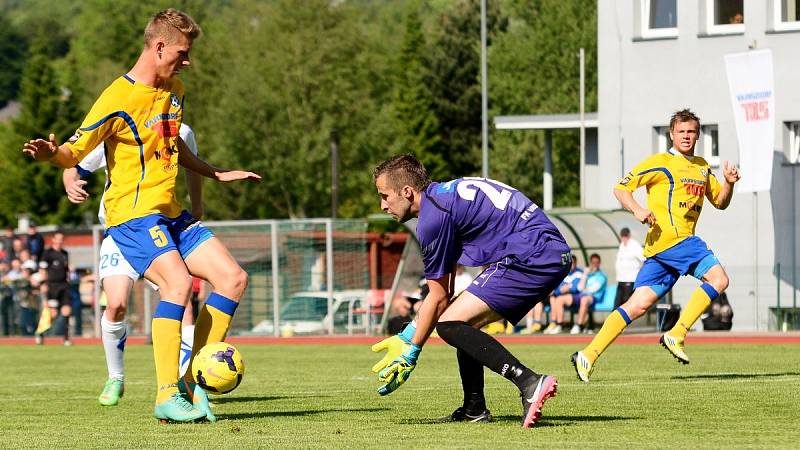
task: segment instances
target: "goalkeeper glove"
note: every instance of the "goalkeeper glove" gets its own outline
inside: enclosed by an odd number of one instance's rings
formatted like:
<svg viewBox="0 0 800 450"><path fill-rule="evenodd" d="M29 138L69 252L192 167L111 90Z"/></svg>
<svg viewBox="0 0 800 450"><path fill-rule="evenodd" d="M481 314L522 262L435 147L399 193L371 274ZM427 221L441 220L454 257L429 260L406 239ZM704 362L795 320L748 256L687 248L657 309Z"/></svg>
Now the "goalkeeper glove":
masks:
<svg viewBox="0 0 800 450"><path fill-rule="evenodd" d="M405 350L406 346L411 345L411 340L416 330L416 324L412 321L397 335L385 339L378 343L374 344L371 348L373 352L378 353L386 349L387 351L383 358L371 368L373 372L377 373L386 368L392 362L401 356Z"/></svg>
<svg viewBox="0 0 800 450"><path fill-rule="evenodd" d="M379 380L386 383L378 389L378 393L382 396L388 395L404 384L416 367L418 357L422 347L412 343L413 344L405 344L405 348L402 354L394 360L384 369L379 374Z"/></svg>

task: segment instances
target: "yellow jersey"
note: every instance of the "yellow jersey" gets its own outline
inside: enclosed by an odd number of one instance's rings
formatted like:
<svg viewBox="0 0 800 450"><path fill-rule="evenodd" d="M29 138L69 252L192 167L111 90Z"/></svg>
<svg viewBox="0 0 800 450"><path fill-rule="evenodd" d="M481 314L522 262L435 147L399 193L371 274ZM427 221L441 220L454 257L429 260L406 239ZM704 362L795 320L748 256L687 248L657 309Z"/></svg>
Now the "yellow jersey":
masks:
<svg viewBox="0 0 800 450"><path fill-rule="evenodd" d="M715 199L721 190L721 185L711 171L709 164L700 156L686 157L671 148L668 152L650 156L640 163L615 186L616 189L632 192L644 185L647 191L647 208L655 215L656 223L648 231L643 256L649 257L672 247L686 238L694 235L697 222L703 206L705 195Z"/></svg>
<svg viewBox="0 0 800 450"><path fill-rule="evenodd" d="M96 101L80 127L67 144L74 157L80 161L101 142L105 143L108 178L103 202L106 213L106 226L111 227L133 219L157 213L173 218L178 216L182 209L175 196L174 186L178 169L178 152L177 141L183 114L183 83L177 79L168 79L160 89L144 85L125 75L113 82Z"/></svg>

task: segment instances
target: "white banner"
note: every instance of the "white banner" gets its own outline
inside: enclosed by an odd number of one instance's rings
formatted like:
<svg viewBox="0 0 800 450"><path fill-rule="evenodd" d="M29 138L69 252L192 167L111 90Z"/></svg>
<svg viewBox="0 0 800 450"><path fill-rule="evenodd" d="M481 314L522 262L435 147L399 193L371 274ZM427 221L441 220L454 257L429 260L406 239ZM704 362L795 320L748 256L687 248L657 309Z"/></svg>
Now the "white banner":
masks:
<svg viewBox="0 0 800 450"><path fill-rule="evenodd" d="M749 192L766 191L770 190L774 147L774 133L775 101L772 53L769 49L726 55L725 60L739 147L739 168L742 179L736 184L737 192Z"/></svg>

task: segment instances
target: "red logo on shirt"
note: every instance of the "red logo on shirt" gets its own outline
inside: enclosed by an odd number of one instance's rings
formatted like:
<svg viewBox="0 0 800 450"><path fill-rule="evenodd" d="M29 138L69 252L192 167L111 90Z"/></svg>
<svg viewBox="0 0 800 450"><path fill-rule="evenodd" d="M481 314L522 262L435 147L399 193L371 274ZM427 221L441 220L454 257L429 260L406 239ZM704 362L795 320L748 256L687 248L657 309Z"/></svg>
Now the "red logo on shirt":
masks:
<svg viewBox="0 0 800 450"><path fill-rule="evenodd" d="M179 123L175 120L162 120L153 124L153 129L160 137L165 138L174 137L178 136L179 132Z"/></svg>

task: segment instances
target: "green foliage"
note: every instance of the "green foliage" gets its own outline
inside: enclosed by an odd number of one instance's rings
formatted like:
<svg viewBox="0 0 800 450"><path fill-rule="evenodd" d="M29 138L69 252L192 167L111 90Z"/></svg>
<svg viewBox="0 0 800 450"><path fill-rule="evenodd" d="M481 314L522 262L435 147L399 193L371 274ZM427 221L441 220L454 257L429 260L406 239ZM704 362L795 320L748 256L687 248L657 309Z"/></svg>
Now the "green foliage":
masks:
<svg viewBox="0 0 800 450"><path fill-rule="evenodd" d="M435 179L446 177L449 172L441 151L441 138L439 132L439 122L433 110L433 96L429 87L429 81L425 71L425 58L426 48L422 22L417 9L412 9L408 14L405 21L405 34L397 62L394 104L397 121L401 131L402 151L414 154L424 162L431 177Z"/></svg>
<svg viewBox="0 0 800 450"><path fill-rule="evenodd" d="M26 52L26 43L22 34L10 22L4 14L0 14L0 108L6 105L8 101L16 98L18 93L22 69Z"/></svg>
<svg viewBox="0 0 800 450"><path fill-rule="evenodd" d="M441 149L442 156L447 162L449 170L448 178L479 174L481 157L481 99L480 76L480 0L461 0L453 4L438 20L439 30L430 51L427 64L436 115L440 124L442 144ZM488 2L487 13L487 32L490 43L507 28L507 18L502 15L498 2Z"/></svg>
<svg viewBox="0 0 800 450"><path fill-rule="evenodd" d="M81 207L66 203L58 171L45 164L33 164L21 158L19 150L24 140L54 132L61 141L70 136L101 91L133 65L142 47L143 27L152 13L172 6L194 15L205 32L192 49L192 69L182 75L186 85L186 122L194 128L202 157L220 167L251 169L264 175L263 183L205 183L206 213L212 220L325 216L330 212L331 179L330 134L336 128L339 138L339 216L362 217L378 210L371 174L373 166L393 153L412 152L423 160L436 180L480 173L479 0L310 1L198 0L85 0L70 2L0 0L0 60L12 63L0 65L0 102L15 97L23 103L22 115L9 127L0 128L0 165L6 168L0 201L0 219L12 220L17 213L30 213L43 222L78 223L98 206L102 177L91 184L94 195ZM587 111L596 109L596 2L504 0L488 2L490 115L577 111L577 48L587 48ZM492 132L490 175L520 188L534 198L541 195L542 132ZM575 131L554 132L555 202L559 207L578 203L578 139ZM12 186L36 186L32 194L19 195ZM178 182L179 198L185 198L185 186Z"/></svg>
<svg viewBox="0 0 800 450"><path fill-rule="evenodd" d="M523 0L509 0L512 19L507 33L499 37L490 52L489 77L492 115L577 113L579 109L579 48L584 47L586 54L586 111L597 111L596 2L549 0L534 2ZM544 145L543 132L495 131L492 135L493 149L490 160L491 176L505 180L538 199L542 196L543 149ZM579 203L579 133L575 130L553 131L554 206L573 206Z"/></svg>

